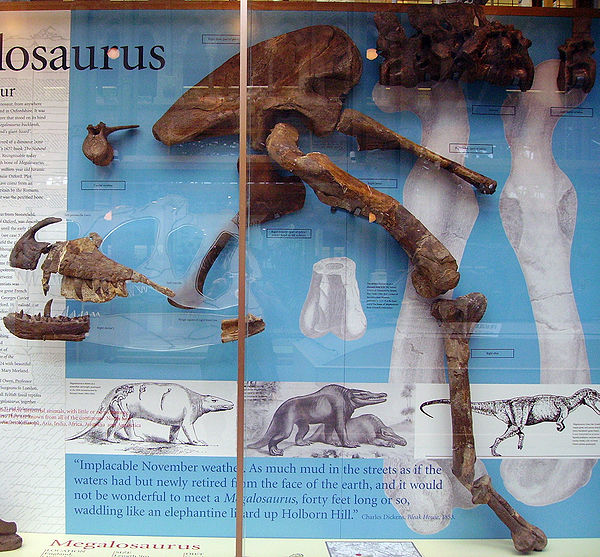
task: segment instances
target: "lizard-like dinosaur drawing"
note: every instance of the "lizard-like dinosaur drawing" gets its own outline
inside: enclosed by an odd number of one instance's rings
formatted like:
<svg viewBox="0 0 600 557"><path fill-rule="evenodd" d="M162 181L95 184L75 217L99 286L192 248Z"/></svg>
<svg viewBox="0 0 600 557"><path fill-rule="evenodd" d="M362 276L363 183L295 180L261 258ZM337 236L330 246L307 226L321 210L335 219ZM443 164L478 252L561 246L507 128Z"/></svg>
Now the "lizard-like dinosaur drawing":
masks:
<svg viewBox="0 0 600 557"><path fill-rule="evenodd" d="M522 449L524 438L523 428L530 425L534 425L544 422L556 422L556 429L561 432L564 428L564 421L571 411L582 405L588 406L600 416L600 392L590 388L582 388L570 396L551 395L543 394L517 397L509 399L475 402L471 403L472 411L482 414L493 416L507 424L508 428L502 435L496 438L491 448L491 455L500 456L496 451L499 444L503 441L518 434L518 449ZM426 406L437 404L450 404L450 399L437 399L423 402L420 406L420 410L429 417L433 417L422 409Z"/></svg>

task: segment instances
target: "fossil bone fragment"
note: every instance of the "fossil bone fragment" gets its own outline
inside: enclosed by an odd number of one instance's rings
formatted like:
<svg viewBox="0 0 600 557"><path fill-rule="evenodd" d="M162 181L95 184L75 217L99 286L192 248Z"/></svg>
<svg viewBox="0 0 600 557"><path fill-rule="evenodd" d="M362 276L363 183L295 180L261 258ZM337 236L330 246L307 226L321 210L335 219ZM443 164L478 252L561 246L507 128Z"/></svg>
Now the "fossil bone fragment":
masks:
<svg viewBox="0 0 600 557"><path fill-rule="evenodd" d="M515 108L515 116L503 116L506 137L511 153L511 171L500 197L500 214L506 235L515 252L525 279L537 330L540 360L540 383L589 384L591 380L584 334L574 296L570 272L571 247L577 216L577 195L572 183L555 161L552 148L552 136L559 118L550 111L551 107L577 107L586 97L582 89L573 89L565 94L556 91L556 77L560 60L548 60L536 66L533 95L514 94L506 98L505 104ZM589 481L595 459L511 459L502 461L501 472L505 486L514 497L529 505L548 505L568 498Z"/></svg>
<svg viewBox="0 0 600 557"><path fill-rule="evenodd" d="M236 318L223 320L221 326L222 331L221 336L222 343L230 342L239 340L239 336L238 319ZM262 318L250 314L246 314L246 338L257 334L265 330L265 324Z"/></svg>
<svg viewBox="0 0 600 557"><path fill-rule="evenodd" d="M9 256L9 262L12 267L30 270L36 269L41 255L47 253L51 247L51 243L45 242L39 242L35 239L35 235L41 228L62 221L57 217L48 217L37 223L27 230L15 244Z"/></svg>
<svg viewBox="0 0 600 557"><path fill-rule="evenodd" d="M114 150L107 138L112 133L116 131L138 128L140 125L130 125L109 127L104 122L100 122L96 125L88 125L87 128L88 133L82 145L82 151L88 159L98 166L108 166L112 161L114 157Z"/></svg>
<svg viewBox="0 0 600 557"><path fill-rule="evenodd" d="M547 543L546 535L538 528L525 521L494 489L487 474L474 480L474 466L476 459L473 431L468 364L470 354L469 341L474 328L484 315L487 304L486 297L479 293L472 293L453 300L439 300L432 305L432 314L441 324L444 333L450 392L450 402L453 440L453 461L452 472L458 479L473 495L473 502L479 504L487 504L510 530L515 548L521 552L526 552L543 549Z"/></svg>
<svg viewBox="0 0 600 557"><path fill-rule="evenodd" d="M294 176L283 176L275 167L274 163L265 155L250 155L248 159L248 221L249 225L262 224L300 210L304 205L306 191L305 187L300 179ZM239 215L236 214L227 227L220 231L213 243L197 265L191 265L195 269L193 275L188 278L177 292L175 297L168 300L171 305L184 309L201 307L205 299L204 292L204 285L209 272L222 251L232 238L237 238L239 230Z"/></svg>
<svg viewBox="0 0 600 557"><path fill-rule="evenodd" d="M11 551L18 549L22 546L22 538L17 533L17 526L15 522L7 522L0 519L0 552Z"/></svg>
<svg viewBox="0 0 600 557"><path fill-rule="evenodd" d="M10 257L11 264L25 262L29 265L32 258L23 257L21 253L30 254L36 251L48 253L42 265L42 287L45 295L49 289L49 280L52 273L62 274L61 294L67 298L93 302L106 302L117 296L127 297L126 281L144 283L167 296L175 296L173 291L154 282L145 276L106 257L99 249L103 239L94 232L87 237L66 241L60 241L50 245L42 244L36 241L34 234L43 226L60 221L61 219L49 218L41 221L31 228L17 241Z"/></svg>
<svg viewBox="0 0 600 557"><path fill-rule="evenodd" d="M20 338L32 340L49 340L82 341L90 329L90 320L89 315L85 315L77 317L58 316L54 317L51 316L51 309L52 299L46 303L43 315L38 314L34 316L26 314L22 311L15 313L10 313L3 318L4 326L14 335Z"/></svg>
<svg viewBox="0 0 600 557"><path fill-rule="evenodd" d="M591 34L591 17L573 17L572 22L572 36L566 40L564 44L559 47L560 61L557 80L558 90L567 92L574 88L581 88L584 93L589 93L595 83L596 71L596 63L592 55L595 51L594 41Z"/></svg>
<svg viewBox="0 0 600 557"><path fill-rule="evenodd" d="M431 152L388 130L365 116L361 120L355 110L343 115L343 99L360 80L362 65L360 53L350 38L341 30L333 26L316 25L287 33L256 44L250 50L249 102L251 145L255 150L264 150L266 138L280 116L290 113L298 114L316 135L325 135L337 130L354 135L360 134L364 148L373 149L377 142L376 134L383 135L380 143L388 149L408 149L419 156L428 158L445 169L471 181L478 188L489 190L495 182ZM239 124L239 55L235 55L182 95L154 125L153 132L156 139L168 145L237 133Z"/></svg>
<svg viewBox="0 0 600 557"><path fill-rule="evenodd" d="M300 329L305 336L312 338L318 338L330 332L342 340L355 340L362 337L366 331L367 321L360 302L360 294L356 278L356 265L354 261L346 257L334 257L320 260L314 264L311 281L306 299L302 308L299 321Z"/></svg>
<svg viewBox="0 0 600 557"><path fill-rule="evenodd" d="M496 85L509 86L516 82L523 92L531 88L535 68L527 50L531 44L515 26L487 21L482 6L461 2L427 6L410 6L408 10L409 22L418 33L408 38L395 14L388 12L375 14L375 22L379 32L377 47L385 59L380 68L380 84L389 86L398 85L411 88L424 81L457 80L469 81L484 80Z"/></svg>
<svg viewBox="0 0 600 557"><path fill-rule="evenodd" d="M459 279L456 262L445 247L407 210L395 199L370 187L334 165L328 157L320 153L310 153L306 155L297 148L298 132L292 125L279 123L275 127L267 139L267 149L271 157L285 169L291 171L312 187L320 201L326 204L364 217L375 216L374 222L382 225L403 248L410 258L415 268L412 274L412 281L417 293L426 298L435 297L455 287Z"/></svg>

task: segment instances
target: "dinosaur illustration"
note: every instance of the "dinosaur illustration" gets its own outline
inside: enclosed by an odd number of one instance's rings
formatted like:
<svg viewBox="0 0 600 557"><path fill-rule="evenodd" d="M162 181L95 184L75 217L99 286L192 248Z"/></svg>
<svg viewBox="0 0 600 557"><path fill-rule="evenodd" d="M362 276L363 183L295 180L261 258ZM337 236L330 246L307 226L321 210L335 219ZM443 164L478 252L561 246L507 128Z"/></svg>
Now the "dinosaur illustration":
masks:
<svg viewBox="0 0 600 557"><path fill-rule="evenodd" d="M495 451L501 442L513 436L518 434L518 449L522 449L524 438L523 427L546 422L556 422L556 427L559 432L564 429L564 421L570 412L583 405L589 406L593 410L600 415L600 392L590 388L582 388L570 396L551 395L543 394L517 397L509 399L475 402L471 403L472 411L482 414L496 417L508 425L506 431L500 436L496 438L491 448L491 455L496 456L502 456ZM423 402L420 406L420 410L429 417L434 417L423 410L425 406L436 404L450 404L449 399L437 399Z"/></svg>

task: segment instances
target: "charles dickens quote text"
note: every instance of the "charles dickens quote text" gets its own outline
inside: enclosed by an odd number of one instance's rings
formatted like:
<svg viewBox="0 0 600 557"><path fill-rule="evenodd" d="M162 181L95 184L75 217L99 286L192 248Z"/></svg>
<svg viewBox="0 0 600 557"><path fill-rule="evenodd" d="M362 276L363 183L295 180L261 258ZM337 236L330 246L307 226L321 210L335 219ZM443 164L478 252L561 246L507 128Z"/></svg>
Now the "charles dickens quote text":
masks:
<svg viewBox="0 0 600 557"><path fill-rule="evenodd" d="M317 520L420 519L440 519L436 516L425 517L407 512L405 517L398 513L392 503L410 509L412 498L421 499L425 492L443 489L442 469L435 464L419 463L409 466L384 466L377 460L346 462L327 462L302 459L283 461L255 458L246 460L244 474L244 518L270 521L291 520ZM202 518L233 519L236 515L236 467L233 458L203 458L204 463L194 463L194 459L174 457L144 458L100 457L87 455L75 457L69 475L70 492L68 498L74 516L104 516L125 520L154 517L174 521Z"/></svg>

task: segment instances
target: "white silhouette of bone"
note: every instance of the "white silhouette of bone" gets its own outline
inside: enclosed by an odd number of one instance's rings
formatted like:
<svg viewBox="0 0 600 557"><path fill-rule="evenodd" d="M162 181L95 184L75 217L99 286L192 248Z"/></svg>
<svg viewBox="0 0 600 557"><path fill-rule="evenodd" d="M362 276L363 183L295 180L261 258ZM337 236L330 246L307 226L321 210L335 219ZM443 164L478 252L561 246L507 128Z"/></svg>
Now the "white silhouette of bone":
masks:
<svg viewBox="0 0 600 557"><path fill-rule="evenodd" d="M557 91L556 79L560 60L547 60L536 67L532 92L511 94L503 104L516 108L514 116L504 115L505 134L512 154L511 171L500 197L500 213L506 234L516 254L527 285L537 330L540 356L540 383L585 384L590 382L589 366L583 332L573 293L570 272L570 255L577 210L577 197L572 183L557 165L552 152L552 135L563 109L580 105L587 96L577 88L565 94ZM501 462L501 474L506 487L513 496L529 505L548 505L568 498L589 481L595 459L512 459Z"/></svg>
<svg viewBox="0 0 600 557"><path fill-rule="evenodd" d="M405 183L402 203L446 246L459 264L466 244L479 211L479 207L472 186L421 157L416 162ZM422 125L422 145L459 163L464 164L464 149L457 153L449 153L449 143L468 144L470 130L466 103L460 85L452 81L433 83L429 91L420 88L388 87L377 84L373 91L373 98L378 107L385 112L411 111L420 117ZM431 301L423 299L415 291L411 281L407 281L395 332L390 365L390 383L445 383L444 344L438 323L430 314ZM452 507L473 508L466 489L454 479L449 466L442 466L444 470L443 488L434 494L425 489L411 493L410 510L397 502L403 499L387 493L395 507L405 518L407 526L419 534L431 534L444 529L449 523ZM408 457L404 465L414 471L414 465L420 462ZM478 461L478 473L485 474L485 467ZM436 520L422 518L427 514L441 517ZM432 465L441 466L442 461L426 460ZM452 290L443 297L452 298Z"/></svg>
<svg viewBox="0 0 600 557"><path fill-rule="evenodd" d="M346 340L356 340L364 335L367 325L367 321L360 302L360 295L356 277L356 266L354 261L346 257L334 257L320 260L313 265L312 277L307 296L301 312L299 323L302 333L309 338L318 338L330 332L341 339Z"/></svg>

